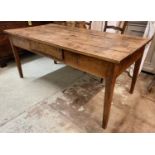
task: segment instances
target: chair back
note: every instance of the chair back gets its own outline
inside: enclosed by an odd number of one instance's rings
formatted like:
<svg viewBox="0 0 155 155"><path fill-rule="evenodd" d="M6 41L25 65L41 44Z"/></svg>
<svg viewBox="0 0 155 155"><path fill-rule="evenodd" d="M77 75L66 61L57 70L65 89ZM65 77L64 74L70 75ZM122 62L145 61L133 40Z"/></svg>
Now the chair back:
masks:
<svg viewBox="0 0 155 155"><path fill-rule="evenodd" d="M104 32L108 31L106 30L108 29L112 29L117 31L115 32L120 32L122 35L124 32L128 22L126 21L120 21L117 26L109 25L108 26L108 21L105 21Z"/></svg>
<svg viewBox="0 0 155 155"><path fill-rule="evenodd" d="M90 22L84 21L70 21L72 22L67 21L66 24L68 26L82 28L87 29L91 29L91 23L93 22L89 21Z"/></svg>
<svg viewBox="0 0 155 155"><path fill-rule="evenodd" d="M91 27L92 21L54 21L55 24L63 25L73 27L83 28L87 29L91 29Z"/></svg>

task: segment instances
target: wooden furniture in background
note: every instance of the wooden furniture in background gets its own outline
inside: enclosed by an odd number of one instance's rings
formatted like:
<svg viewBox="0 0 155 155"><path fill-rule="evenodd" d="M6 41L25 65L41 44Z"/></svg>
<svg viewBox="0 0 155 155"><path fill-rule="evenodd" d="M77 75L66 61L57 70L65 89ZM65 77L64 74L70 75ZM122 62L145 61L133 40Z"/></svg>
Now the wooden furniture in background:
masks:
<svg viewBox="0 0 155 155"><path fill-rule="evenodd" d="M125 30L125 34L136 36L142 37L144 34L146 28L147 22L148 21L128 21L127 26Z"/></svg>
<svg viewBox="0 0 155 155"><path fill-rule="evenodd" d="M53 24L46 24L48 25L39 26L31 28L16 29L10 30L5 30L9 37L16 62L20 77L23 77L19 55L18 50L17 52L16 47L19 47L35 53L41 54L58 60L64 62L64 63L82 71L84 71L100 77L105 77L105 87L104 108L102 126L104 128L106 128L108 123L111 105L115 83L118 76L124 71L132 64L135 62L134 76L133 77L130 90L130 93L133 93L135 85L138 75L138 71L142 57L145 46L150 40L143 38L117 34L108 33L76 28L72 28L65 26Z"/></svg>
<svg viewBox="0 0 155 155"><path fill-rule="evenodd" d="M124 33L126 27L128 22L127 21L123 21L119 22L117 26L109 25L108 26L108 21L105 21L104 32L108 31L106 30L108 29L112 29L118 31L122 34Z"/></svg>
<svg viewBox="0 0 155 155"><path fill-rule="evenodd" d="M147 88L149 92L151 92L153 87L155 86L155 74L154 77L150 83L149 82L148 88Z"/></svg>
<svg viewBox="0 0 155 155"><path fill-rule="evenodd" d="M91 25L92 21L76 21L75 23L75 27L87 29L91 29Z"/></svg>
<svg viewBox="0 0 155 155"><path fill-rule="evenodd" d="M92 21L53 21L54 24L65 25L65 26L76 27L80 28L91 29L91 25Z"/></svg>
<svg viewBox="0 0 155 155"><path fill-rule="evenodd" d="M18 28L27 27L27 25L28 27L27 22L21 21L14 22L10 21L1 21L0 24L0 66L2 67L6 66L6 64L7 60L13 57L13 55L9 41L8 37L3 31L6 29Z"/></svg>
<svg viewBox="0 0 155 155"><path fill-rule="evenodd" d="M45 24L50 22L46 21L48 22L36 21L31 21L32 25L29 25L27 21L0 21L0 67L2 67L6 66L7 62L9 59L13 58L13 55L11 47L9 41L8 37L3 31L6 29L20 28L34 26ZM21 49L17 49L20 50L21 52Z"/></svg>

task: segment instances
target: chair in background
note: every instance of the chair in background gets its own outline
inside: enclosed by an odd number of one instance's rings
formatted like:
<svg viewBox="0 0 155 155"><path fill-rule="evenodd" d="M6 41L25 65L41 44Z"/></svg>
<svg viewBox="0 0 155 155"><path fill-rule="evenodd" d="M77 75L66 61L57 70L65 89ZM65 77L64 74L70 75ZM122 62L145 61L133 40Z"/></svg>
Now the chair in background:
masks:
<svg viewBox="0 0 155 155"><path fill-rule="evenodd" d="M151 93L152 89L155 85L155 75L154 73L152 81L150 82L147 88L148 92ZM154 69L154 71L155 71L155 70Z"/></svg>
<svg viewBox="0 0 155 155"><path fill-rule="evenodd" d="M116 31L116 33L120 32L122 35L124 32L128 22L126 21L119 21L117 26L109 25L108 26L108 21L105 21L104 32L108 31L106 30L108 29L112 29Z"/></svg>
<svg viewBox="0 0 155 155"><path fill-rule="evenodd" d="M87 29L91 29L91 27L92 21L76 21L75 23L75 27Z"/></svg>

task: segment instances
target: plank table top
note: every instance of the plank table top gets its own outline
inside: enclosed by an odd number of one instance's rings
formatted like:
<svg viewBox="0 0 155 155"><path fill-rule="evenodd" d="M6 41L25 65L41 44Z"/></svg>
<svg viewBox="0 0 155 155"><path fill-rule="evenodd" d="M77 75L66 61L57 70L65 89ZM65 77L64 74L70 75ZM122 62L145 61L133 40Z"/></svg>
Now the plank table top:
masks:
<svg viewBox="0 0 155 155"><path fill-rule="evenodd" d="M45 24L47 25L35 26L36 27L22 28L5 30L6 33L20 37L28 39L33 40L46 44L68 50L72 52L73 52L93 57L107 61L109 61L115 63L119 63L124 59L149 42L150 40L146 38L136 37L127 35L115 34L105 32L101 32L93 30L89 30L77 28L70 27L54 24Z"/></svg>

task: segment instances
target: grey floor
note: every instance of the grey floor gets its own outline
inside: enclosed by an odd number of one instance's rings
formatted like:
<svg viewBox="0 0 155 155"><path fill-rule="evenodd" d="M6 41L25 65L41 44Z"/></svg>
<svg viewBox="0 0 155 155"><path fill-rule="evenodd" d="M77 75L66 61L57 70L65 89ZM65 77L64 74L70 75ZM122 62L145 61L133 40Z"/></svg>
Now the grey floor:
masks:
<svg viewBox="0 0 155 155"><path fill-rule="evenodd" d="M41 57L37 56L34 55L34 56L23 58L22 62L22 66L24 75L23 79L19 78L19 77L16 66L14 62L9 63L7 67L3 68L0 69L0 127L5 124L7 123L25 111L30 107L36 104L40 101L49 97L64 89L69 86L83 75L83 73L66 66L62 64L54 65L53 60L45 57Z"/></svg>

